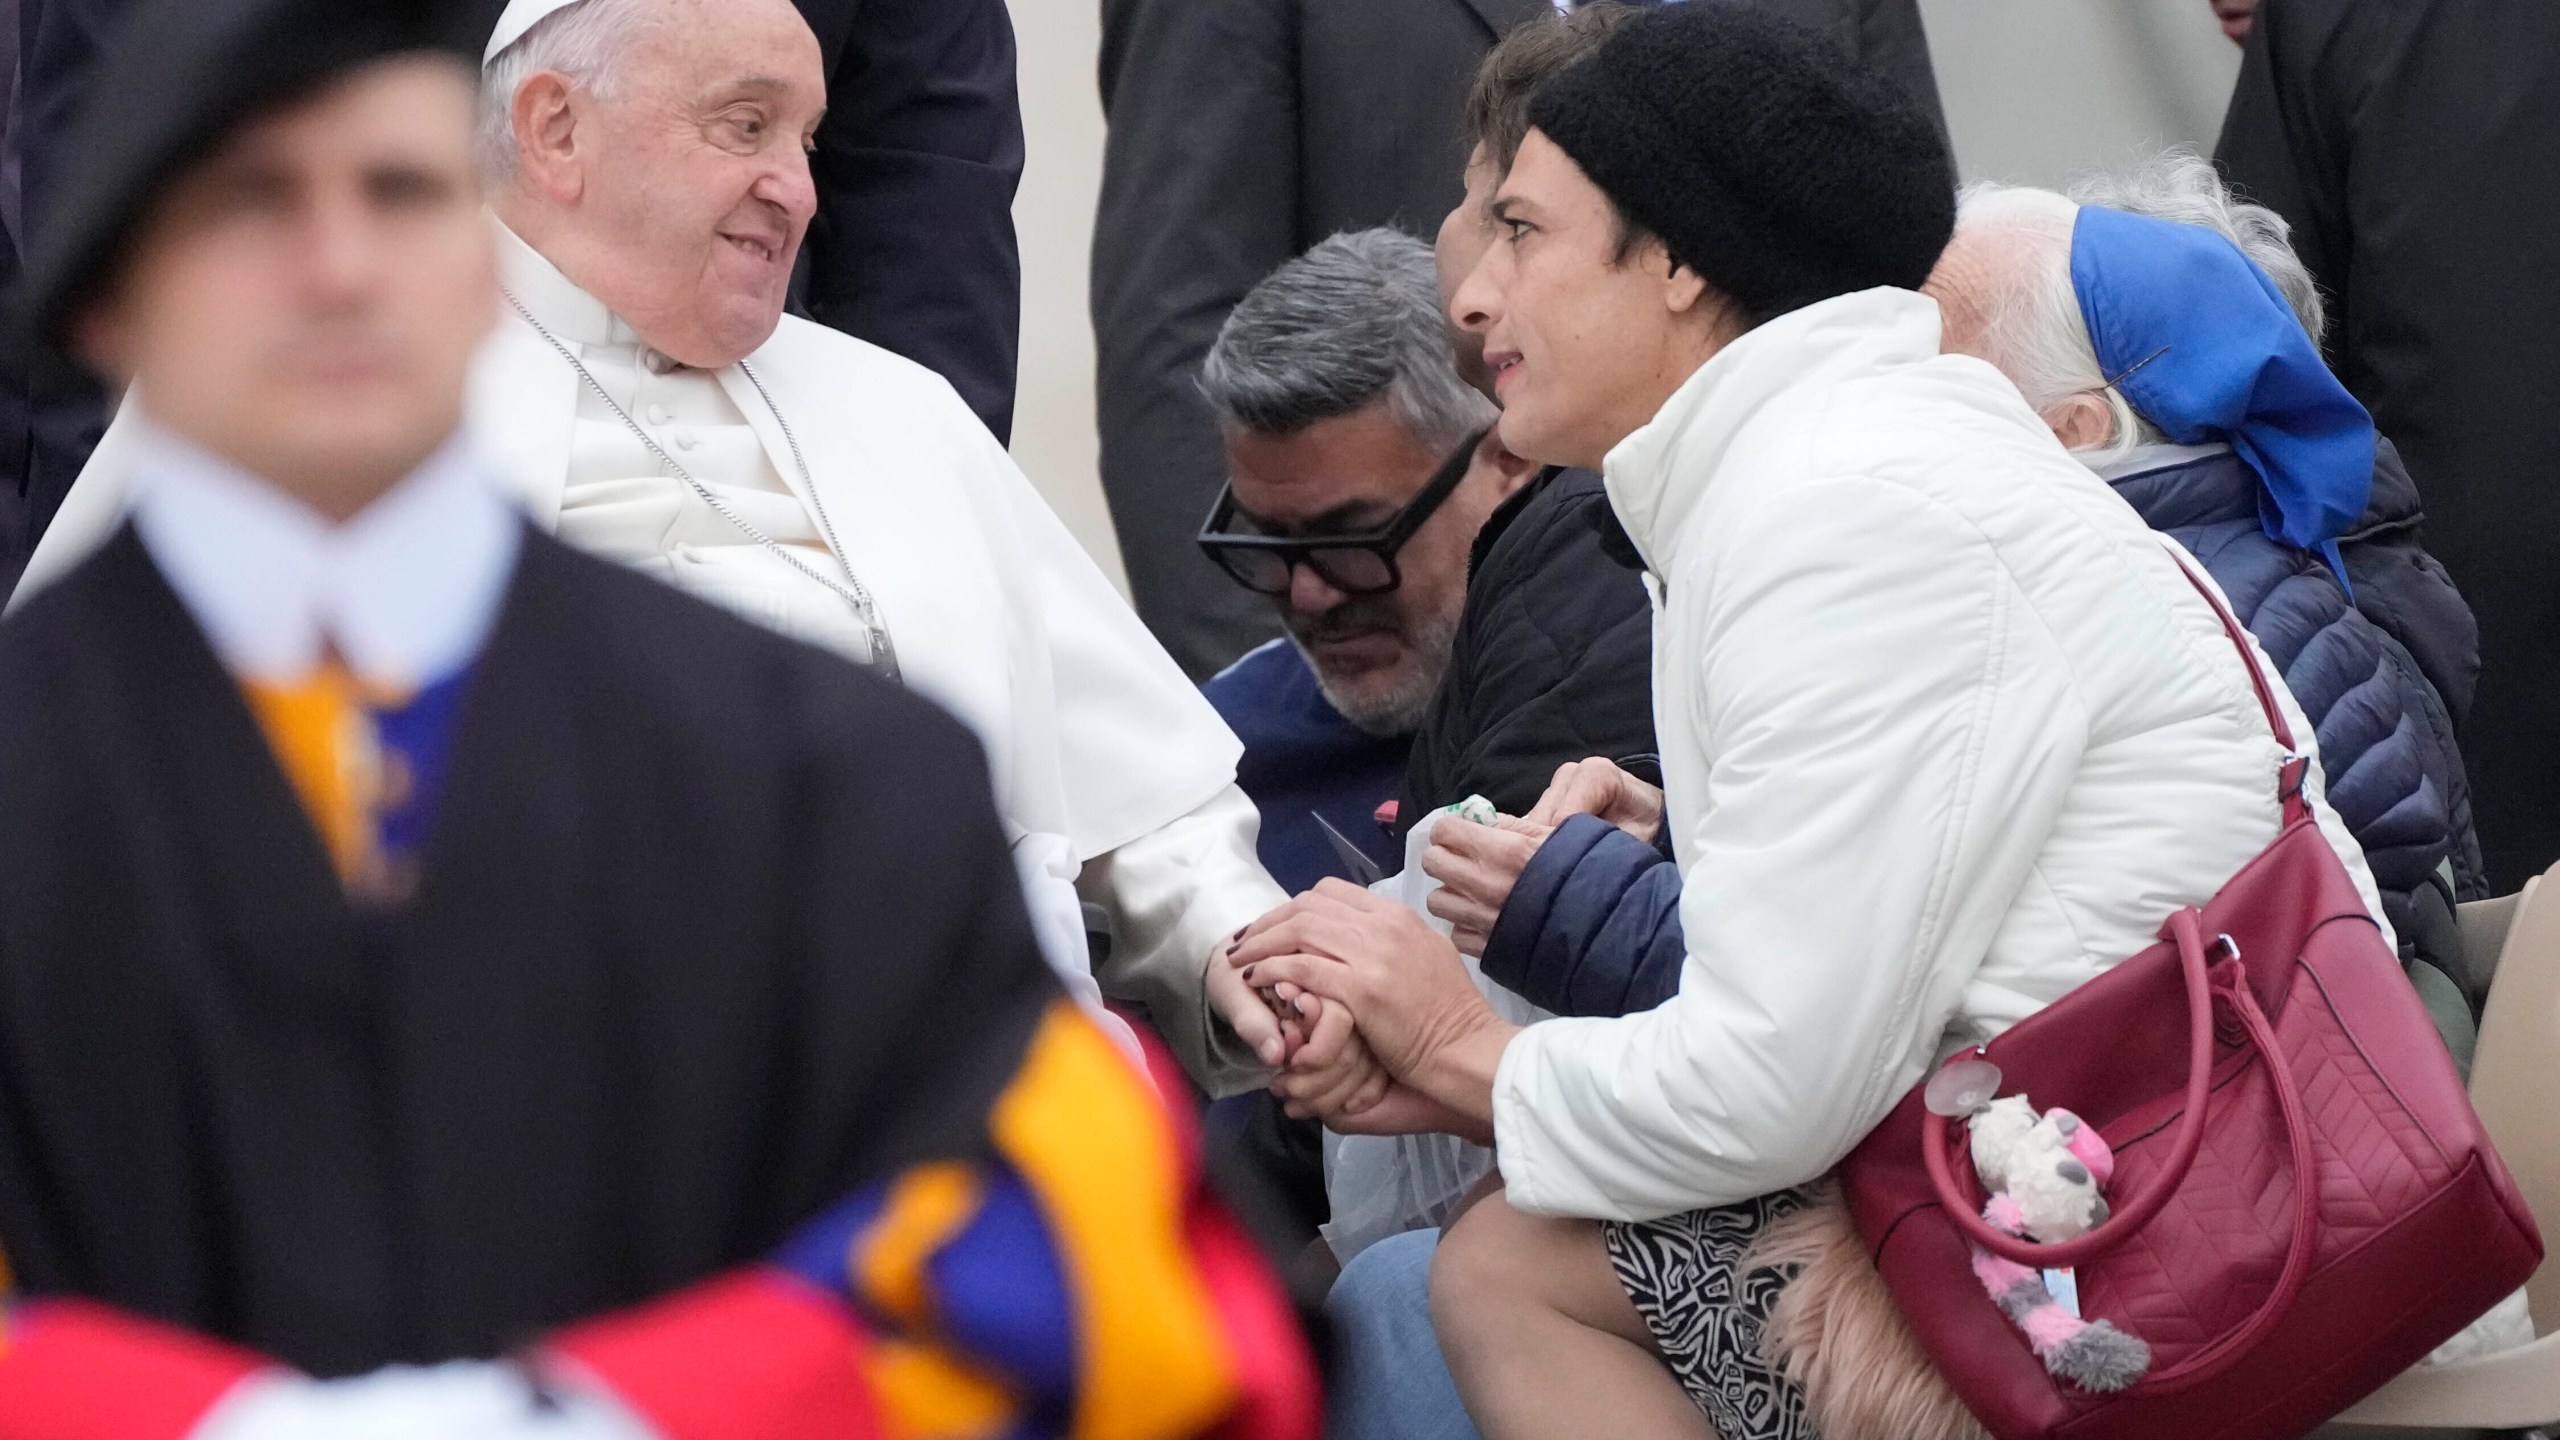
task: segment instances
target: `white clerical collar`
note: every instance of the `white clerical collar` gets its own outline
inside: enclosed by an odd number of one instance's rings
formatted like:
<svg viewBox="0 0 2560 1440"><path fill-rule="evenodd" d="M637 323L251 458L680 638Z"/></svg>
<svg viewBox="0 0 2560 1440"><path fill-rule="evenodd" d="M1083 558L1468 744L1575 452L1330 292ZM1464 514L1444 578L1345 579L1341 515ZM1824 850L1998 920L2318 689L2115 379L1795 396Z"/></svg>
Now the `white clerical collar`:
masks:
<svg viewBox="0 0 2560 1440"><path fill-rule="evenodd" d="M132 519L141 540L228 668L241 677L290 684L309 676L330 644L360 679L404 691L452 675L476 657L497 620L521 544L522 520L457 440L353 518L337 525L302 503L137 414Z"/></svg>
<svg viewBox="0 0 2560 1440"><path fill-rule="evenodd" d="M545 256L492 215L490 222L497 241L500 275L507 292L529 309L542 327L568 343L587 347L624 345L648 348L636 331L600 301L573 282Z"/></svg>

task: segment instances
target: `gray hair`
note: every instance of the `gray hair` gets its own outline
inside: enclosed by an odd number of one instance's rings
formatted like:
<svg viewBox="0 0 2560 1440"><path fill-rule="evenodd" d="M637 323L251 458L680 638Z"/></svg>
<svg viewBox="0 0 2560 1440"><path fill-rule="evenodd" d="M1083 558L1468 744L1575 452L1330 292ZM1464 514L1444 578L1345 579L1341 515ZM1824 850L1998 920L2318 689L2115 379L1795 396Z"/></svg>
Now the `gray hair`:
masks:
<svg viewBox="0 0 2560 1440"><path fill-rule="evenodd" d="M518 145L513 129L513 106L524 81L544 71L562 73L587 92L608 99L615 93L615 63L649 18L644 14L657 0L577 0L538 22L483 66L478 115L478 150L484 178L493 188L513 178L518 164Z"/></svg>
<svg viewBox="0 0 2560 1440"><path fill-rule="evenodd" d="M2207 228L2230 240L2267 273L2312 338L2318 339L2325 319L2317 287L2287 242L2288 228L2281 216L2231 195L2209 162L2190 151L2176 148L2129 172L2084 177L2065 193L1985 182L1969 185L1959 195L1957 227L1972 243L1997 246L2002 252L1987 267L2007 280L2004 293L1984 297L1983 346L2039 414L2079 393L2097 394L2114 418L2110 440L2079 453L2094 466L2166 437L2113 386L2098 362L2071 275L2072 230L2078 206L2091 205Z"/></svg>
<svg viewBox="0 0 2560 1440"><path fill-rule="evenodd" d="M1409 435L1435 450L1452 447L1497 417L1493 404L1459 377L1449 341L1431 247L1392 228L1337 234L1278 268L1251 290L1227 317L1202 367L1199 386L1224 425L1275 434L1290 434L1318 421L1350 413L1383 398Z"/></svg>

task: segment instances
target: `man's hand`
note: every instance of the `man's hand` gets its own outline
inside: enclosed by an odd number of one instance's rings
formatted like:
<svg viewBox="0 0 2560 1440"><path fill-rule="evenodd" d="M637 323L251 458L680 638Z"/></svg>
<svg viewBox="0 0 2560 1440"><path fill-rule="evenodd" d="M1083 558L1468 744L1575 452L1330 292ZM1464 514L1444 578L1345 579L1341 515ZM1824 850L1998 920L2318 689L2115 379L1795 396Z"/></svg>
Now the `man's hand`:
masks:
<svg viewBox="0 0 2560 1440"><path fill-rule="evenodd" d="M1657 842L1664 811L1663 792L1603 758L1592 758L1560 766L1545 793L1526 818L1532 824L1553 828L1574 814L1590 814L1649 844Z"/></svg>
<svg viewBox="0 0 2560 1440"><path fill-rule="evenodd" d="M1491 827L1446 814L1433 823L1431 844L1421 861L1425 873L1441 883L1426 902L1431 914L1452 923L1455 946L1466 955L1482 956L1489 935L1519 877L1552 828L1512 817L1499 817Z"/></svg>
<svg viewBox="0 0 2560 1440"><path fill-rule="evenodd" d="M1493 1013L1469 977L1455 948L1410 909L1343 881L1328 880L1250 927L1228 956L1250 987L1289 984L1347 1008L1369 1050L1393 1077L1470 1123L1490 1123L1492 1073L1511 1034L1517 1031Z"/></svg>

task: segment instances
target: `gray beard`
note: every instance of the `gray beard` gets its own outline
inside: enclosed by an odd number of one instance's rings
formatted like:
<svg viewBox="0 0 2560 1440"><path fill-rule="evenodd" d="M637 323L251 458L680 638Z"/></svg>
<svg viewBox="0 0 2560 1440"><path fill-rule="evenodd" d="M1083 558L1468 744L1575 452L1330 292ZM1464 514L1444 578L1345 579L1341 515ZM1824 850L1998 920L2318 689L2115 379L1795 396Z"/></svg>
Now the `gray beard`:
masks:
<svg viewBox="0 0 2560 1440"><path fill-rule="evenodd" d="M1364 733L1381 738L1398 738L1418 731L1436 696L1448 668L1457 619L1452 616L1433 620L1413 640L1414 660L1389 685L1366 687L1354 694L1338 686L1294 632L1289 636L1315 676L1325 699L1339 714Z"/></svg>

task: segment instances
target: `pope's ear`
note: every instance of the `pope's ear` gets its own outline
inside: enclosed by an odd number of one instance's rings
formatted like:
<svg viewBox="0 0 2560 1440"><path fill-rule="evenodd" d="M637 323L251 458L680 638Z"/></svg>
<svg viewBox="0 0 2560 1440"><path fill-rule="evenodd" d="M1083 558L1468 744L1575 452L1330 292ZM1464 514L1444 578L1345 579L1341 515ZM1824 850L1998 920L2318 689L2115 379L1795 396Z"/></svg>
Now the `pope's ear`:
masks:
<svg viewBox="0 0 2560 1440"><path fill-rule="evenodd" d="M511 125L517 152L516 170L522 182L545 198L562 202L575 200L581 192L579 115L570 79L555 71L540 71L520 83L511 108Z"/></svg>

